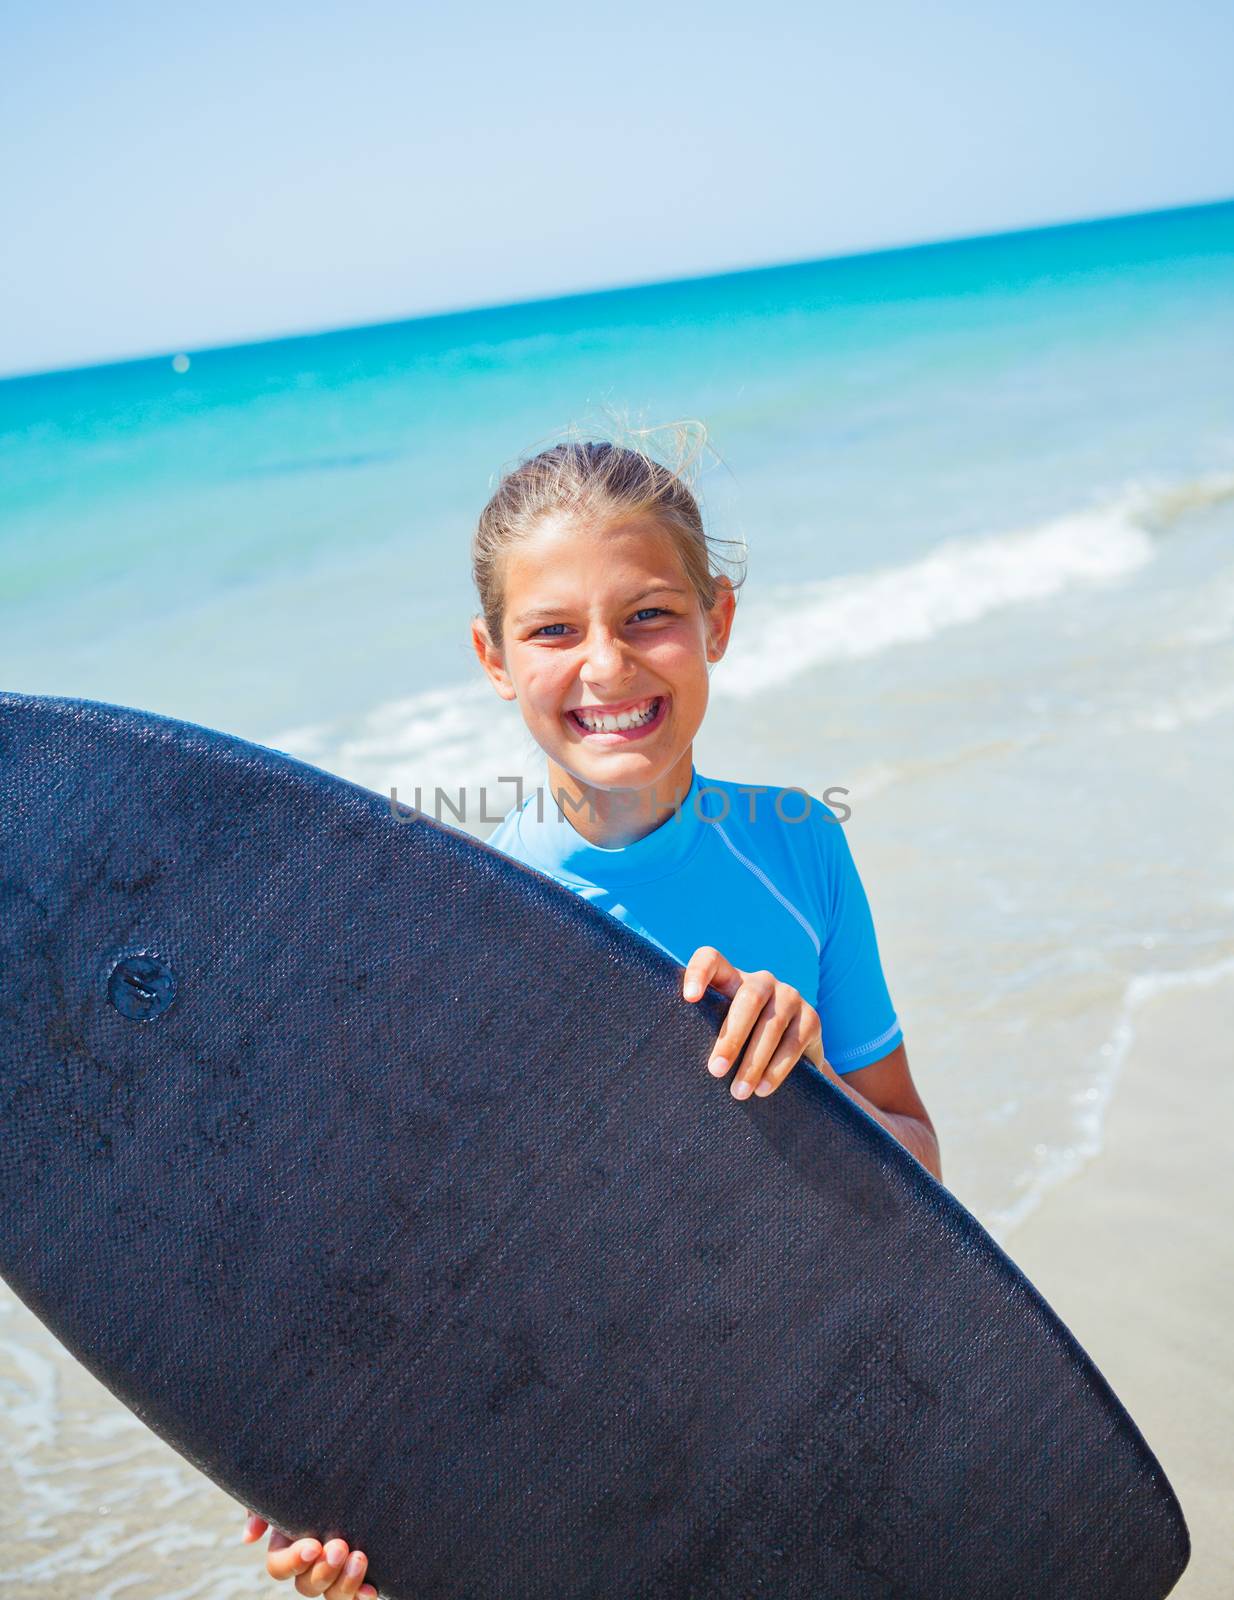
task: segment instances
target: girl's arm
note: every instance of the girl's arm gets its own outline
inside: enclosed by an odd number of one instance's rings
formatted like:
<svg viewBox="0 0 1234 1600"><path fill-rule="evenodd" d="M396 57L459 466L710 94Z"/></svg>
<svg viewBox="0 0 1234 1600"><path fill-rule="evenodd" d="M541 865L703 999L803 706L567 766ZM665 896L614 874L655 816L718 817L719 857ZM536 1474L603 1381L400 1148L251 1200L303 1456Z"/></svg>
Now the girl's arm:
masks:
<svg viewBox="0 0 1234 1600"><path fill-rule="evenodd" d="M840 1075L825 1060L819 1070L893 1135L905 1148L941 1182L942 1176L938 1142L932 1122L912 1080L904 1043L900 1043L892 1052L878 1062Z"/></svg>
<svg viewBox="0 0 1234 1600"><path fill-rule="evenodd" d="M841 1076L826 1060L819 1013L796 989L765 970L747 972L732 965L714 946L702 946L694 953L683 974L683 999L697 1002L709 985L733 1001L719 1030L708 1065L714 1076L725 1076L739 1055L743 1061L730 1086L735 1098L773 1093L803 1056L886 1129L941 1182L937 1136L912 1079L903 1042L881 1060Z"/></svg>

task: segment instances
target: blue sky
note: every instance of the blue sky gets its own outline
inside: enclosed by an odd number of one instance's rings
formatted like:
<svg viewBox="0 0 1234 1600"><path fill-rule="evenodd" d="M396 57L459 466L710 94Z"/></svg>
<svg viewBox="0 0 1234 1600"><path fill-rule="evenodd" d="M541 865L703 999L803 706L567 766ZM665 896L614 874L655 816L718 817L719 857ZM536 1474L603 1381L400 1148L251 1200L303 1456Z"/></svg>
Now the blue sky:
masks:
<svg viewBox="0 0 1234 1600"><path fill-rule="evenodd" d="M1216 199L1234 194L1234 7L1193 0L1172 3L902 4L627 4L601 14L585 5L431 7L413 3L129 4L45 6L7 17L0 133L7 159L0 181L6 240L0 267L0 372L30 370L818 256L893 244Z"/></svg>

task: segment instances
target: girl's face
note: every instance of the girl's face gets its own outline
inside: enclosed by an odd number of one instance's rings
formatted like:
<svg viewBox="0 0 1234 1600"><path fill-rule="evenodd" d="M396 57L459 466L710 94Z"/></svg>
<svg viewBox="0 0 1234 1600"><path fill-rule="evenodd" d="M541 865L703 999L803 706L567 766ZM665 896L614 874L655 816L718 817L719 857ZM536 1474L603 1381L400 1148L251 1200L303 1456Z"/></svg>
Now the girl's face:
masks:
<svg viewBox="0 0 1234 1600"><path fill-rule="evenodd" d="M689 780L692 744L708 703L708 666L724 655L737 598L730 584L721 578L715 607L704 613L679 561L671 538L653 518L643 517L595 528L561 515L545 521L506 556L503 652L491 652L475 634L476 648L499 694L519 702L527 727L552 761L588 787L640 789L665 777Z"/></svg>

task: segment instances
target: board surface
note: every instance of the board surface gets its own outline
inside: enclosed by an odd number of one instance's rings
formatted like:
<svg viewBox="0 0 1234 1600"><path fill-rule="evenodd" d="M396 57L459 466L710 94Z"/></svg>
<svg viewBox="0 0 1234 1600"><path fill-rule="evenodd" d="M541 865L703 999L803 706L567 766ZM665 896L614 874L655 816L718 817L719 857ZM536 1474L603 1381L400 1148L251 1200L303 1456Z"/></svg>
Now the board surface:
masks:
<svg viewBox="0 0 1234 1600"><path fill-rule="evenodd" d="M1158 1600L1187 1564L1187 1530L1167 1480L1133 1423L1075 1340L973 1218L870 1118L803 1062L774 1096L737 1103L703 1066L727 1002L714 992L687 1006L675 962L606 914L472 838L279 753L188 724L94 702L0 694L0 1273L61 1341L146 1423L219 1485L291 1535L341 1536L369 1553L371 1578L391 1600L702 1597Z"/></svg>

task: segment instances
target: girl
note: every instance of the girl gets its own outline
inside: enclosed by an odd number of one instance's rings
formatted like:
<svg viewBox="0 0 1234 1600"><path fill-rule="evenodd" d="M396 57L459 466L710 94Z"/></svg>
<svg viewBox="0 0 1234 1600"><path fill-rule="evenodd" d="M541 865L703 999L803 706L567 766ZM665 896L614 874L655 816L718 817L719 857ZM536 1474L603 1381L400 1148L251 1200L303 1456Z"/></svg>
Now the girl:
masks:
<svg viewBox="0 0 1234 1600"><path fill-rule="evenodd" d="M550 876L632 927L683 963L682 999L696 1002L709 985L732 1000L707 1064L737 1098L774 1093L802 1058L871 1115L935 1175L942 1177L934 1128L910 1076L903 1038L884 981L871 914L842 826L827 805L802 792L700 777L691 750L708 702L708 669L724 655L733 623L737 588L716 566L695 497L683 477L636 448L594 440L560 444L524 462L504 477L482 513L471 553L482 613L472 620L473 649L499 696L518 703L527 727L546 755L549 801L539 789L507 813L488 843ZM347 1571L344 1540L291 1542L275 1533L266 1568L276 1578L295 1576L298 1593L338 1600L374 1592ZM244 1538L259 1539L267 1524L250 1514Z"/></svg>

